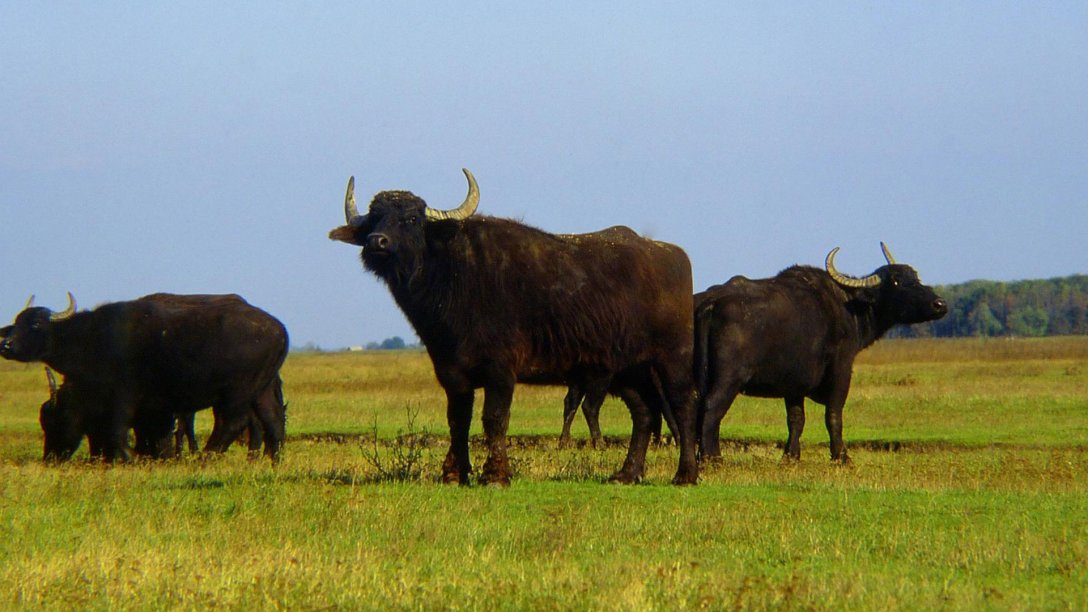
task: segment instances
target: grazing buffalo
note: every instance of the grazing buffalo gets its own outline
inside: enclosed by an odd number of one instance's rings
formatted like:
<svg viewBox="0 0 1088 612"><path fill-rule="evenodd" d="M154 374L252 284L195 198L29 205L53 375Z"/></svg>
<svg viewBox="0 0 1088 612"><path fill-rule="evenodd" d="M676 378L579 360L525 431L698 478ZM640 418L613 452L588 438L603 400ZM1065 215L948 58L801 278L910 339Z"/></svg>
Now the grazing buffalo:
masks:
<svg viewBox="0 0 1088 612"><path fill-rule="evenodd" d="M825 405L825 422L830 438L831 460L849 462L842 438L842 410L848 394L855 356L896 325L918 323L942 318L948 311L946 302L920 281L913 267L896 263L885 245L881 243L887 263L863 279L840 274L833 265L837 248L828 253L824 270L806 266L792 266L772 278L752 281L739 275L696 296L695 373L700 390L700 450L703 457L720 457L719 434L721 422L738 393L761 397L785 398L789 435L785 455L796 460L800 458L799 439L805 423L804 401L806 397Z"/></svg>
<svg viewBox="0 0 1088 612"><path fill-rule="evenodd" d="M40 406L39 420L44 436L44 461L65 461L73 455L85 436L88 440L91 458L105 458L107 448L111 447L111 433L105 425L109 422L107 401L97 389L83 387L67 382L59 387L51 370L45 367L50 390L50 398ZM171 454L169 440L156 437L162 433L161 424L157 423L158 415L153 415L151 423L141 423L139 418L145 414L138 411L138 420L133 423L136 454L163 459ZM195 411L176 415L177 426L173 433L173 457L180 457L187 445L189 453L197 452L195 432ZM256 416L250 413L246 439L250 452L255 453L260 450L262 430Z"/></svg>
<svg viewBox="0 0 1088 612"><path fill-rule="evenodd" d="M111 460L128 458L128 430L136 430L136 453L161 457L166 455L177 416L212 406L216 421L204 450L225 451L254 415L261 425L266 454L275 459L283 442L285 415L279 371L288 350L287 332L278 320L237 296L183 296L156 294L131 301L103 305L91 311L77 312L70 294L68 310L57 313L28 304L0 344L0 357L26 362L41 361L66 377L48 407L43 405L41 419L46 435L46 454L61 458L71 455L85 434L90 440L92 454Z"/></svg>
<svg viewBox="0 0 1088 612"><path fill-rule="evenodd" d="M584 375L612 377L608 388L624 400L632 414L633 430L626 460L612 478L618 482L637 482L642 478L653 410L673 410L680 429L680 459L674 482L684 485L698 480L694 443L694 386L691 368L693 333L690 262L677 246L640 237L627 227L615 227L590 234L556 236L511 220L473 214L480 198L474 177L466 170L469 194L458 208L448 211L434 209L408 191L383 191L374 196L367 214L357 212L351 178L345 200L346 224L331 231L330 238L362 247L363 266L383 280L427 349L440 385L446 391L451 444L442 468L444 481L466 484L470 475L469 436L475 389L484 388L483 422L488 454L479 478L482 483L508 484L511 476L506 437L515 382L563 385ZM652 379L656 374L668 403L662 407Z"/></svg>

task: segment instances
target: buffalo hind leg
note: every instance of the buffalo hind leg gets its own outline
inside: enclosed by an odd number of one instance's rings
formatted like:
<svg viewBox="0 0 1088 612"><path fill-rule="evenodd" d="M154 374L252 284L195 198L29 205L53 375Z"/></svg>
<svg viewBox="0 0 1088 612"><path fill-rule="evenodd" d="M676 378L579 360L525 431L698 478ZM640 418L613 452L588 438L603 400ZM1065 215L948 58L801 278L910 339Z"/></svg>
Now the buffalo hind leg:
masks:
<svg viewBox="0 0 1088 612"><path fill-rule="evenodd" d="M695 485L698 480L698 465L695 448L696 444L695 426L696 422L696 391L692 376L691 355L689 351L683 358L659 364L655 371L660 381L661 394L655 385L649 384L644 387L644 395L648 402L656 402L667 419L670 410L674 420L680 453L677 470L672 480L674 485Z"/></svg>
<svg viewBox="0 0 1088 612"><path fill-rule="evenodd" d="M607 396L609 380L599 384L591 382L588 386L587 391L581 405L583 412L590 434L591 446L596 449L601 447L603 436L600 428L599 417L601 408Z"/></svg>
<svg viewBox="0 0 1088 612"><path fill-rule="evenodd" d="M713 385L704 398L700 400L699 416L698 420L700 424L700 458L705 461L717 461L721 459L720 436L721 423L740 391L740 384L734 381L724 382L717 381Z"/></svg>
<svg viewBox="0 0 1088 612"><path fill-rule="evenodd" d="M618 389L620 397L628 407L632 421L632 432L626 457L621 469L610 477L610 481L623 484L633 484L641 481L644 474L645 457L649 443L652 420L651 410L646 404L641 393L631 386L623 385Z"/></svg>
<svg viewBox="0 0 1088 612"><path fill-rule="evenodd" d="M447 419L450 432L450 447L442 466L442 480L446 483L469 484L469 476L472 471L469 449L469 430L471 425L474 397L474 391L470 388L465 391L457 391L447 388Z"/></svg>
<svg viewBox="0 0 1088 612"><path fill-rule="evenodd" d="M267 386L254 404L252 412L247 415L244 425L249 432L249 439L248 446L251 456L255 455L256 450L262 437L264 443L265 455L274 461L278 461L282 445L285 438L285 430L286 410L280 398L281 394L277 392L276 383Z"/></svg>
<svg viewBox="0 0 1088 612"><path fill-rule="evenodd" d="M488 455L480 475L480 483L502 486L509 486L512 475L512 470L509 464L507 449L507 435L512 399L516 380L513 375L498 374L486 385L482 419Z"/></svg>
<svg viewBox="0 0 1088 612"><path fill-rule="evenodd" d="M564 403L563 426L559 441L560 448L568 448L571 444L570 430L579 406L582 402L585 395L582 385L575 383L569 384L567 393L564 399Z"/></svg>
<svg viewBox="0 0 1088 612"><path fill-rule="evenodd" d="M788 437L784 454L785 459L791 459L796 461L800 459L800 450L799 441L805 425L804 400L804 396L789 396L784 399L787 415Z"/></svg>

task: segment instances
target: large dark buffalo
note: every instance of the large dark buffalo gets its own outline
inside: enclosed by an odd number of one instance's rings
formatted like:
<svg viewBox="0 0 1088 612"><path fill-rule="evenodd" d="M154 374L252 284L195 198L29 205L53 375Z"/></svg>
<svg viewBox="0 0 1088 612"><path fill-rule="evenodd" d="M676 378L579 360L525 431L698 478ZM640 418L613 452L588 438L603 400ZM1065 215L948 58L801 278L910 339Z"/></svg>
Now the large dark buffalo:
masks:
<svg viewBox="0 0 1088 612"><path fill-rule="evenodd" d="M720 457L719 434L721 422L738 393L785 399L789 435L785 455L796 460L800 457L799 441L805 422L804 401L806 397L825 405L825 422L830 438L830 454L833 461L849 461L842 438L842 410L848 394L855 356L896 325L918 323L938 319L947 313L947 304L930 287L923 285L913 267L896 263L885 245L881 243L887 263L862 280L839 273L833 265L837 248L828 253L824 270L806 266L792 266L770 279L752 280L737 276L696 296L696 376L700 390L700 448L702 457Z"/></svg>
<svg viewBox="0 0 1088 612"><path fill-rule="evenodd" d="M255 414L263 430L266 455L275 458L284 439L285 414L279 372L288 348L287 332L278 320L237 296L183 296L156 294L135 300L103 305L91 311L77 312L70 294L68 310L58 313L28 303L0 345L0 357L26 362L41 361L66 377L48 413L41 414L47 450L56 449L58 459L70 454L85 434L91 441L92 452L111 460L128 458L128 430L136 429L137 453L160 456L170 441L176 416L212 406L216 421L204 450L225 451Z"/></svg>
<svg viewBox="0 0 1088 612"><path fill-rule="evenodd" d="M515 383L562 384L579 378L611 376L610 390L624 399L632 415L633 431L626 460L612 480L637 483L642 477L653 409L672 409L680 426L680 459L674 482L683 484L697 481L694 441L694 387L691 369L693 334L690 262L680 247L640 237L627 227L615 227L591 234L553 235L511 220L473 214L480 198L475 180L466 169L470 192L462 205L449 212L430 208L422 199L407 191L382 191L373 198L367 214L358 213L350 179L345 200L346 225L330 231L330 238L362 247L363 266L383 280L428 350L438 381L446 392L451 444L442 468L444 481L466 484L472 469L469 454L469 431L476 388L484 388L483 422L488 454L479 479L484 483L508 484L511 474L505 441ZM652 375L657 375L669 404L660 408Z"/></svg>

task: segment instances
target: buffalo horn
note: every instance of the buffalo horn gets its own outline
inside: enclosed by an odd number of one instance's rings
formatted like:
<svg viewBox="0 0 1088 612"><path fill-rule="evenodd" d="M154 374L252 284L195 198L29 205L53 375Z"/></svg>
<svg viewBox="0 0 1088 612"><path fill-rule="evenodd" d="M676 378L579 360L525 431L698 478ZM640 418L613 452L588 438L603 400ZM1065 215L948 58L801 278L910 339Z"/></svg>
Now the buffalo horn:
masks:
<svg viewBox="0 0 1088 612"><path fill-rule="evenodd" d="M56 396L57 392L57 385L55 377L52 370L46 365L45 371L48 383L50 390L50 398L55 401Z"/></svg>
<svg viewBox="0 0 1088 612"><path fill-rule="evenodd" d="M463 203L458 207L454 209L446 211L429 208L426 209L426 217L431 220L444 220L448 219L457 220L462 220L472 215L475 211L479 202L479 192L477 184L471 172L467 169L462 168L469 184L468 193Z"/></svg>
<svg viewBox="0 0 1088 612"><path fill-rule="evenodd" d="M886 244L882 241L880 244L885 258L888 264L889 265L893 265L896 263Z"/></svg>
<svg viewBox="0 0 1088 612"><path fill-rule="evenodd" d="M74 298L71 292L68 292L68 307L63 311L50 314L50 321L62 321L67 319L76 313L76 306Z"/></svg>
<svg viewBox="0 0 1088 612"><path fill-rule="evenodd" d="M347 186L344 205L346 222L349 226L357 224L357 220L360 215L356 204L354 192L354 176L350 176Z"/></svg>
<svg viewBox="0 0 1088 612"><path fill-rule="evenodd" d="M24 310L32 308L34 306L35 296L33 293L29 298L25 306L24 305Z"/></svg>
<svg viewBox="0 0 1088 612"><path fill-rule="evenodd" d="M835 247L828 255L825 261L825 266L828 273L835 282L845 287L860 288L874 287L880 284L880 278L876 273L863 278L856 278L838 272L834 265L834 257L841 248Z"/></svg>

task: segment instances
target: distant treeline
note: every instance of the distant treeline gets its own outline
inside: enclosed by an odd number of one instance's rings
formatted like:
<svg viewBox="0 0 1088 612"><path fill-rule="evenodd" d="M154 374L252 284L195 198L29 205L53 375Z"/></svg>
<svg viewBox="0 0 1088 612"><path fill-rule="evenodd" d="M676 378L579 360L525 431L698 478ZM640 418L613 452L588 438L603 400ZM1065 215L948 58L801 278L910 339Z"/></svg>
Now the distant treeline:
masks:
<svg viewBox="0 0 1088 612"><path fill-rule="evenodd" d="M935 287L938 293L949 302L950 312L941 320L892 330L888 337L975 337L980 336L1033 337L1057 335L1088 335L1088 275L1075 275L1062 278L1008 282L1000 282L979 280L960 284Z"/></svg>

